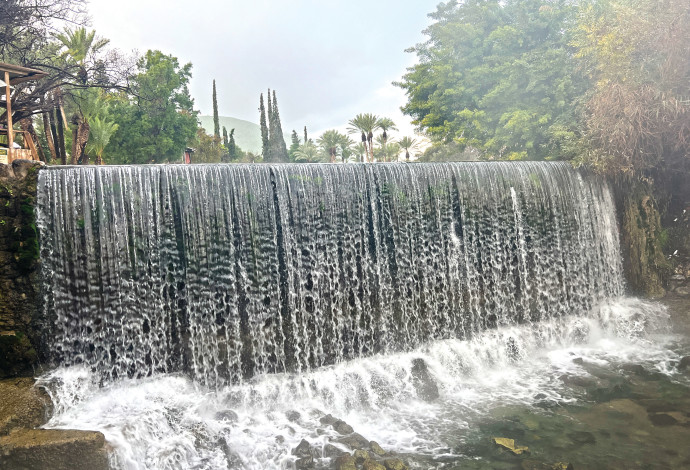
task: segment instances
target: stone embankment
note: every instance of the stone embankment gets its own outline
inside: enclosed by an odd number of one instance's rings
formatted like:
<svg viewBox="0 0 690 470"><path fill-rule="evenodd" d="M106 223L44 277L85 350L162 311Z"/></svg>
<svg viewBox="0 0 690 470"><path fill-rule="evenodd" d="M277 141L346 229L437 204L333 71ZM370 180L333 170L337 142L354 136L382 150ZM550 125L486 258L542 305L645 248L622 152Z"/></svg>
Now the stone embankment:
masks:
<svg viewBox="0 0 690 470"><path fill-rule="evenodd" d="M35 386L32 378L0 379L0 468L12 470L105 470L109 468L107 448L103 434L99 432L74 430L39 429L49 418L52 406L48 394Z"/></svg>
<svg viewBox="0 0 690 470"><path fill-rule="evenodd" d="M39 297L38 276L39 256L38 233L35 221L36 184L41 163L27 160L16 160L10 165L0 164L0 379L21 375L32 375L44 353L41 349L41 336L42 326L39 311Z"/></svg>

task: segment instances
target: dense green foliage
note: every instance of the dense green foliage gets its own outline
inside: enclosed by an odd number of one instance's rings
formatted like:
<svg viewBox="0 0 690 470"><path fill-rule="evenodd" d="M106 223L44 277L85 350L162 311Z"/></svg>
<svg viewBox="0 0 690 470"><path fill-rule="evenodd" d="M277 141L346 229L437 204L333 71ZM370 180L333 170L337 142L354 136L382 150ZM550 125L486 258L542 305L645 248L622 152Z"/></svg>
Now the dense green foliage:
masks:
<svg viewBox="0 0 690 470"><path fill-rule="evenodd" d="M180 66L176 58L157 51L148 51L145 56L138 61L138 73L133 77L134 99L124 94L113 100L111 113L119 127L112 137L108 148L112 163L157 163L181 161L182 152L187 144L195 139L197 128L197 113L193 109L193 99L189 96L188 85L191 74L191 63Z"/></svg>
<svg viewBox="0 0 690 470"><path fill-rule="evenodd" d="M578 71L570 41L576 10L570 0L468 0L461 3L452 1L439 5L437 11L430 15L435 21L426 31L429 40L412 48L421 62L410 69L399 84L410 98L402 110L413 117L415 123L437 142L455 142L480 148L489 156L504 159L541 159L560 156L563 142L573 138L577 98L586 91L587 81Z"/></svg>

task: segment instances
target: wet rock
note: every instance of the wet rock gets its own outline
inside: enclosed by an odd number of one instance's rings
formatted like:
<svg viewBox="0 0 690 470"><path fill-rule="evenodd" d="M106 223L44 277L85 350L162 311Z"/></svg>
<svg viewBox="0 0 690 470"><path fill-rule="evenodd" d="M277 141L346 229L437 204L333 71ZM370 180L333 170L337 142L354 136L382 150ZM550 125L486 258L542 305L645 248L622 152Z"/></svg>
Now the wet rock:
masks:
<svg viewBox="0 0 690 470"><path fill-rule="evenodd" d="M326 458L330 458L337 457L339 456L348 453L343 450L331 444L326 444L323 448L323 457Z"/></svg>
<svg viewBox="0 0 690 470"><path fill-rule="evenodd" d="M362 470L386 470L386 467L372 459L371 459L364 461L362 465Z"/></svg>
<svg viewBox="0 0 690 470"><path fill-rule="evenodd" d="M596 382L594 379L587 377L566 374L559 377L559 378L565 385L572 386L576 386L585 388L595 386Z"/></svg>
<svg viewBox="0 0 690 470"><path fill-rule="evenodd" d="M340 419L332 424L333 429L340 434L345 435L350 434L354 432L354 430L350 425Z"/></svg>
<svg viewBox="0 0 690 470"><path fill-rule="evenodd" d="M285 437L281 435L279 435L275 437L275 441L280 444L283 444L285 441Z"/></svg>
<svg viewBox="0 0 690 470"><path fill-rule="evenodd" d="M292 410L285 413L286 418L291 422L295 422L299 421L301 417L300 413L294 410Z"/></svg>
<svg viewBox="0 0 690 470"><path fill-rule="evenodd" d="M314 458L311 456L307 456L309 457L304 457L299 459L295 462L295 466L296 470L311 470L315 469L315 465Z"/></svg>
<svg viewBox="0 0 690 470"><path fill-rule="evenodd" d="M412 383L416 391L419 398L426 401L432 401L439 398L439 393L438 388L430 373L424 360L420 358L412 360L412 367L411 371L412 377Z"/></svg>
<svg viewBox="0 0 690 470"><path fill-rule="evenodd" d="M357 469L354 457L348 454L344 454L336 459L333 466L335 470L357 470Z"/></svg>
<svg viewBox="0 0 690 470"><path fill-rule="evenodd" d="M686 356L682 358L681 359L678 365L678 369L679 371L690 370L690 356Z"/></svg>
<svg viewBox="0 0 690 470"><path fill-rule="evenodd" d="M370 457L369 453L368 451L359 449L354 451L353 456L354 457L357 464L362 464L366 459L367 461Z"/></svg>
<svg viewBox="0 0 690 470"><path fill-rule="evenodd" d="M511 452L515 455L522 455L524 454L529 455L529 448L525 446L520 446L516 445L513 439L498 437L492 437L491 439L494 444L501 448Z"/></svg>
<svg viewBox="0 0 690 470"><path fill-rule="evenodd" d="M335 442L342 444L353 450L360 449L368 449L369 445L369 441L358 433L354 433L343 437L336 440Z"/></svg>
<svg viewBox="0 0 690 470"><path fill-rule="evenodd" d="M409 468L402 460L398 459L386 459L383 463L386 470L409 470Z"/></svg>
<svg viewBox="0 0 690 470"><path fill-rule="evenodd" d="M237 422L239 418L237 414L237 413L231 410L225 410L223 411L217 412L214 416L216 420L221 421L226 421L232 423L233 423Z"/></svg>
<svg viewBox="0 0 690 470"><path fill-rule="evenodd" d="M690 423L690 418L684 413L677 411L669 411L666 412L650 414L649 418L652 423L657 426L677 425L685 425Z"/></svg>
<svg viewBox="0 0 690 470"><path fill-rule="evenodd" d="M547 395L543 393L539 393L534 396L535 401L536 400L542 400L547 398Z"/></svg>
<svg viewBox="0 0 690 470"><path fill-rule="evenodd" d="M44 165L42 162L31 160L21 159L17 159L12 162L12 170L16 178L24 178L32 171L36 171Z"/></svg>
<svg viewBox="0 0 690 470"><path fill-rule="evenodd" d="M33 429L31 430L15 430L7 436L0 438L0 468L15 469L85 470L109 470L108 458L103 434L99 432L68 430L55 430Z"/></svg>
<svg viewBox="0 0 690 470"><path fill-rule="evenodd" d="M13 178L14 176L11 165L5 164L0 164L0 179L6 179Z"/></svg>
<svg viewBox="0 0 690 470"><path fill-rule="evenodd" d="M621 399L627 398L631 396L630 387L624 384L617 384L609 388L597 388L590 390L588 390L587 395L590 400L600 403Z"/></svg>
<svg viewBox="0 0 690 470"><path fill-rule="evenodd" d="M571 361L575 364L580 365L584 364L584 362L583 358L579 357L575 358Z"/></svg>
<svg viewBox="0 0 690 470"><path fill-rule="evenodd" d="M522 470L574 470L573 465L569 463L559 462L553 464L549 464L532 460L524 460L521 464Z"/></svg>
<svg viewBox="0 0 690 470"><path fill-rule="evenodd" d="M369 445L372 452L377 455L382 456L386 454L386 451L375 441L370 441Z"/></svg>
<svg viewBox="0 0 690 470"><path fill-rule="evenodd" d="M578 445L592 444L596 444L596 439L592 433L584 431L576 431L567 434L568 438L574 443Z"/></svg>
<svg viewBox="0 0 690 470"><path fill-rule="evenodd" d="M688 287L680 286L675 289L675 293L678 295L685 297L686 296L690 296L690 289L686 288Z"/></svg>
<svg viewBox="0 0 690 470"><path fill-rule="evenodd" d="M332 425L336 422L339 421L338 418L333 417L330 413L320 418L320 423L324 425Z"/></svg>
<svg viewBox="0 0 690 470"><path fill-rule="evenodd" d="M0 380L0 436L9 434L15 428L32 428L39 427L47 421L50 405L50 400L46 393L34 386L34 380L30 378L18 378L12 379Z"/></svg>
<svg viewBox="0 0 690 470"><path fill-rule="evenodd" d="M302 441L292 450L292 454L300 458L312 457L316 454L310 443L303 438Z"/></svg>
<svg viewBox="0 0 690 470"><path fill-rule="evenodd" d="M619 367L624 371L632 373L638 376L644 376L648 374L647 370L641 365L637 364L631 364L624 364Z"/></svg>

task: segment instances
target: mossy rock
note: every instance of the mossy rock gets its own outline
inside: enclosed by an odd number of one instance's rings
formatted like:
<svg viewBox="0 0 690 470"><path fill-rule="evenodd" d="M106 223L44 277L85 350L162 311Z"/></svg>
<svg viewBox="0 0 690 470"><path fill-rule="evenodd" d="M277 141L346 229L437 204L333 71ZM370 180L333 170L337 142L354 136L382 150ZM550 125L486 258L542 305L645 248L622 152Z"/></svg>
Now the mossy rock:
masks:
<svg viewBox="0 0 690 470"><path fill-rule="evenodd" d="M32 367L35 363L38 355L27 336L20 332L7 332L0 335L0 377L9 377L32 371Z"/></svg>

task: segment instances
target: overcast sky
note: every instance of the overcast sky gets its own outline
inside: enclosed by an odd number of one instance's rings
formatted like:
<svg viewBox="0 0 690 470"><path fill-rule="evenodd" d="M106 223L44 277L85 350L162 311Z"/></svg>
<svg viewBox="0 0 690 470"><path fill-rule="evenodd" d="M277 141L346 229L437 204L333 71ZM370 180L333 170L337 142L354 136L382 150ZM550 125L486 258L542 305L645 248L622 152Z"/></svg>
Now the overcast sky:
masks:
<svg viewBox="0 0 690 470"><path fill-rule="evenodd" d="M403 51L424 39L422 31L430 22L427 14L435 10L438 0L186 0L91 0L90 5L93 26L100 36L111 39L111 45L124 51L156 49L175 56L183 63L193 62L191 91L196 107L204 114L212 114L212 80L217 79L219 114L258 122L258 96L269 87L276 90L284 131L301 130L306 124L312 136L328 128L345 128L347 121L362 111L392 117L404 135L411 135L413 127L398 109L406 102L404 92L390 83L401 78L406 68L415 62L415 55Z"/></svg>

